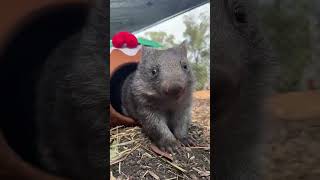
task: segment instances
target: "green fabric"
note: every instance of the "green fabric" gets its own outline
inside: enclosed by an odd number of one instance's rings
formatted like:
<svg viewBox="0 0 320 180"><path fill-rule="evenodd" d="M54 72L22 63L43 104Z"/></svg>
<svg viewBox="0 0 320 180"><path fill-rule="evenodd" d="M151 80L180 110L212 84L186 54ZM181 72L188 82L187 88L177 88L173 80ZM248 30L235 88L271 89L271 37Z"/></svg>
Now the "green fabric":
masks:
<svg viewBox="0 0 320 180"><path fill-rule="evenodd" d="M148 40L143 38L138 38L138 43L144 46L145 46L151 47L158 48L163 46L159 43L155 41ZM112 42L112 40L110 40L110 48L113 47Z"/></svg>
<svg viewBox="0 0 320 180"><path fill-rule="evenodd" d="M138 38L138 42L142 45L156 48L162 47L163 46L159 43L158 42L145 39L141 38Z"/></svg>

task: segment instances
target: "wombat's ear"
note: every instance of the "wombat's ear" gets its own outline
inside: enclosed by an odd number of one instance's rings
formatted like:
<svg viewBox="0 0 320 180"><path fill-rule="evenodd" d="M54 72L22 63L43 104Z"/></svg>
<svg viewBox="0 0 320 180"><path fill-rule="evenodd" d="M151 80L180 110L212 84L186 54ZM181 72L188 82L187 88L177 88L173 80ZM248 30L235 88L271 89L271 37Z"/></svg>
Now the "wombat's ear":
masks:
<svg viewBox="0 0 320 180"><path fill-rule="evenodd" d="M150 58L150 55L151 57L153 53L153 49L149 47L143 46L142 45L141 52L141 61L143 61Z"/></svg>
<svg viewBox="0 0 320 180"><path fill-rule="evenodd" d="M187 40L184 40L179 46L180 50L181 48L182 53L187 55Z"/></svg>
<svg viewBox="0 0 320 180"><path fill-rule="evenodd" d="M146 56L149 52L148 53L149 49L148 47L142 45L141 50L141 57L146 57Z"/></svg>

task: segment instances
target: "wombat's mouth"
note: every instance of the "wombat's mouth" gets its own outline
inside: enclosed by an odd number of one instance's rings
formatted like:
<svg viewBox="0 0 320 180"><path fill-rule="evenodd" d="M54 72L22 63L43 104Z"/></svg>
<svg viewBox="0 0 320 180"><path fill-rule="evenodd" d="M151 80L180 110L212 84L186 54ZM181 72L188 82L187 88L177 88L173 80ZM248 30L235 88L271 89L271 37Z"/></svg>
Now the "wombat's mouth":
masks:
<svg viewBox="0 0 320 180"><path fill-rule="evenodd" d="M176 96L176 100L178 100L178 101L182 99L182 97L185 95L186 89L187 88L183 88L180 93Z"/></svg>
<svg viewBox="0 0 320 180"><path fill-rule="evenodd" d="M162 92L163 90L163 95L169 98L170 99L180 100L182 98L186 91L186 87L184 85L180 84L174 84L170 86L171 87L167 86L162 88L163 89Z"/></svg>

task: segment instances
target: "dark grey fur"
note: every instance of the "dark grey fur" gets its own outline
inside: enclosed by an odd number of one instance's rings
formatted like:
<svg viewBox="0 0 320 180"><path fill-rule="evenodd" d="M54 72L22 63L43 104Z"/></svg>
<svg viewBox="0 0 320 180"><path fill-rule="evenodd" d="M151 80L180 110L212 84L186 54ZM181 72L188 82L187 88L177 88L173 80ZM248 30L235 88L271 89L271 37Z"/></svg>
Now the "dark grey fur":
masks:
<svg viewBox="0 0 320 180"><path fill-rule="evenodd" d="M191 119L192 93L194 79L192 71L187 59L187 54L186 45L184 41L180 46L164 50L160 50L144 47L142 50L142 57L141 61L138 65L137 70L128 76L125 81L122 90L122 109L124 114L135 119L140 123L145 134L159 147L163 150L171 152L177 148L178 143L177 139L186 144L190 143L190 139L188 137L188 130ZM171 96L166 94L165 91L169 89L178 86L184 88L184 92L178 96ZM153 68L157 68L157 75L152 75ZM183 69L183 65L187 65L187 69Z"/></svg>
<svg viewBox="0 0 320 180"><path fill-rule="evenodd" d="M261 29L259 27L259 21L254 11L256 7L252 0L215 0L213 3L212 31L213 55L213 67L214 75L213 98L216 120L214 123L214 154L213 152L214 176L214 180L262 180L264 176L263 151L264 133L268 130L266 124L267 115L264 108L265 101L271 90L273 80L276 66L275 59L271 48Z"/></svg>
<svg viewBox="0 0 320 180"><path fill-rule="evenodd" d="M107 169L107 117L107 107L109 100L109 90L107 86L109 83L107 76L106 58L104 46L107 41L107 9L106 1L102 0L97 0L95 5L90 11L86 25L81 32L74 35L61 43L48 60L41 75L37 90L37 106L36 110L37 120L37 141L41 167L51 173L74 179L106 179Z"/></svg>

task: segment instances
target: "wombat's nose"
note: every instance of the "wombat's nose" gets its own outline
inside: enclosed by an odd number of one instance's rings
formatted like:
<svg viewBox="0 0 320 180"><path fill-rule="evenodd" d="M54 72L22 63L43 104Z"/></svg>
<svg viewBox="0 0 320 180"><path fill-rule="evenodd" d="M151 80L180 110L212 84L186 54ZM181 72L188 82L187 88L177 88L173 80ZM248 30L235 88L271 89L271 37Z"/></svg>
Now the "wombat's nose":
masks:
<svg viewBox="0 0 320 180"><path fill-rule="evenodd" d="M181 95L183 90L183 86L179 84L173 84L171 85L170 85L166 87L165 86L164 92L165 90L165 94L172 96L179 96Z"/></svg>

